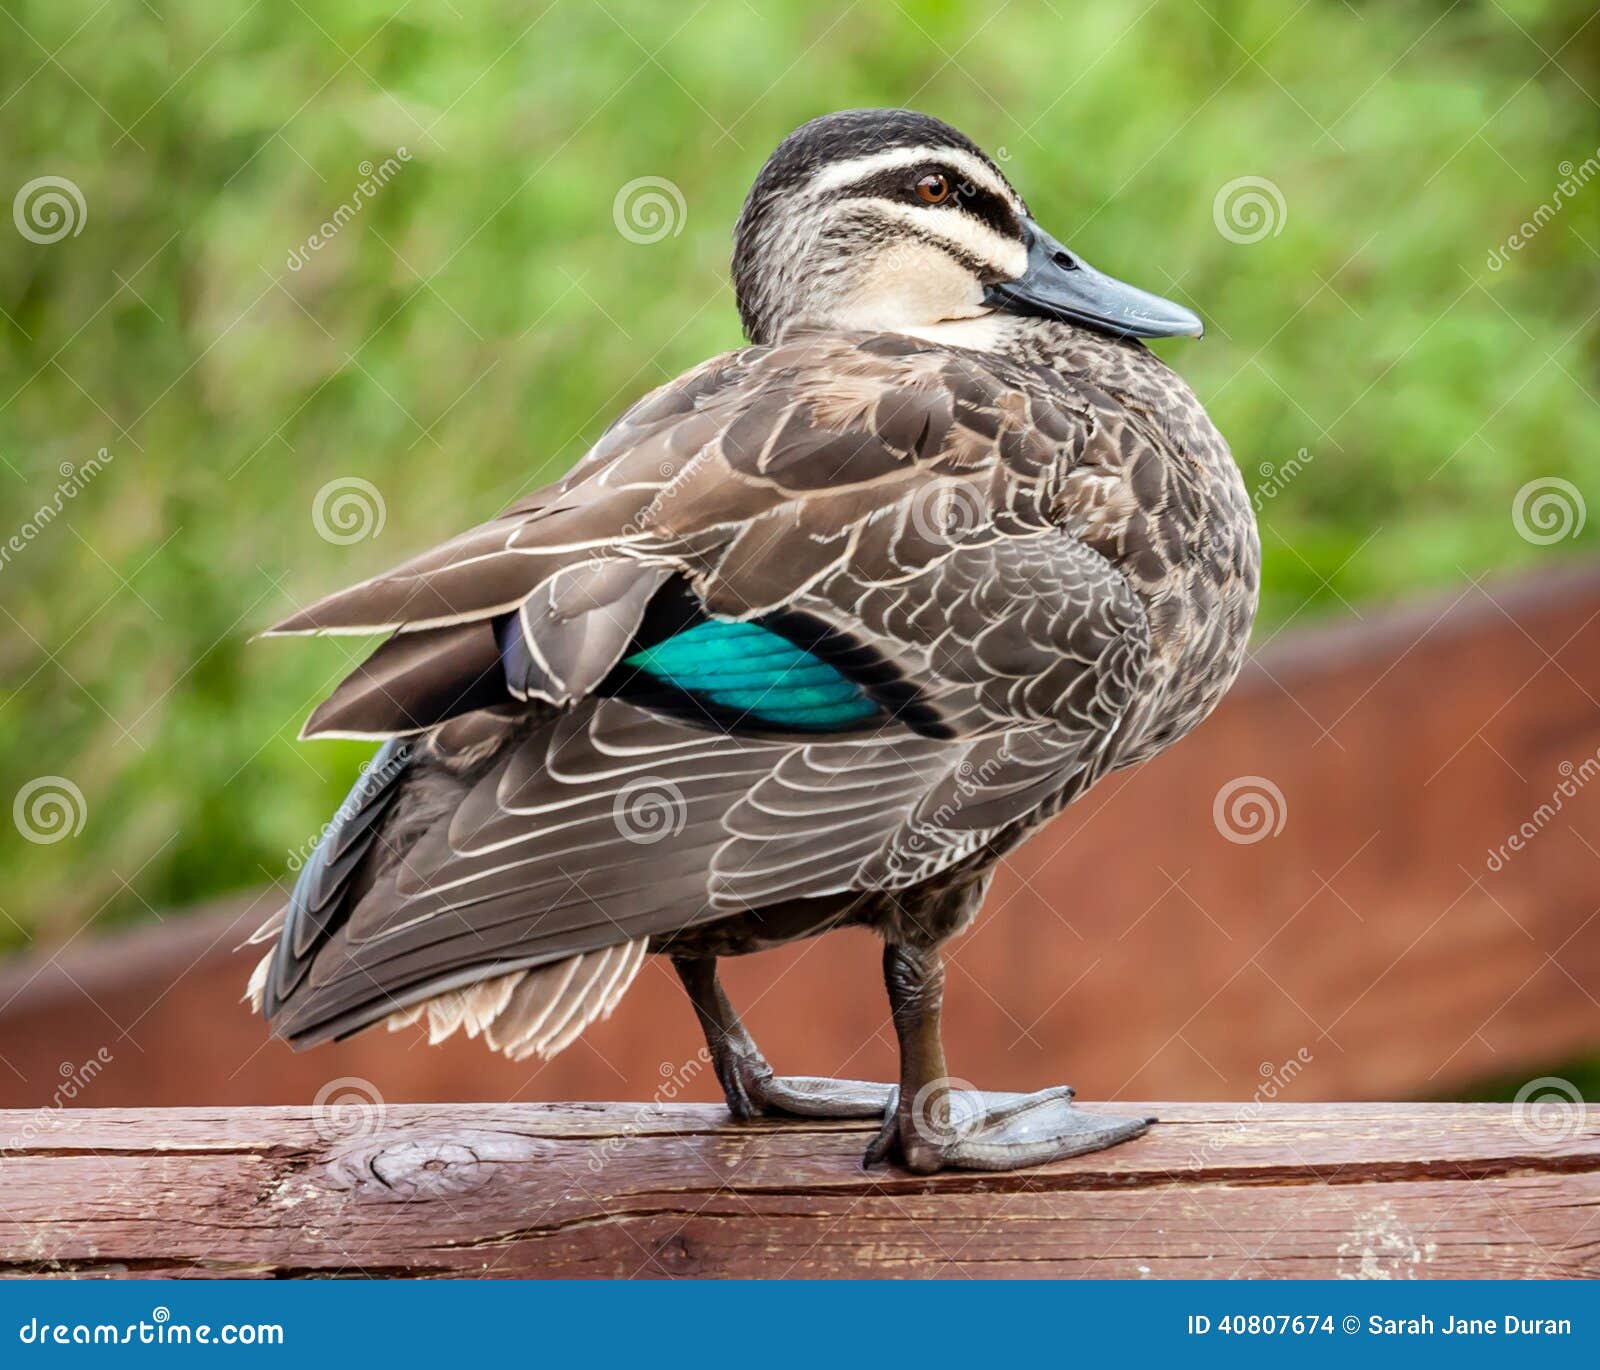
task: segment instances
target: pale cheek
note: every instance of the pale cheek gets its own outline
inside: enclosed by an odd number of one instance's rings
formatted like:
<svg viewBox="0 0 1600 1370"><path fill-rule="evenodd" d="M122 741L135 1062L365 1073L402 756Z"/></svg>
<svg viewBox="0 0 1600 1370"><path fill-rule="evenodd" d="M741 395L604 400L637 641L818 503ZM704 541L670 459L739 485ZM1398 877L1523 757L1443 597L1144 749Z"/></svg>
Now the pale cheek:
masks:
<svg viewBox="0 0 1600 1370"><path fill-rule="evenodd" d="M854 328L891 327L970 317L982 311L983 288L977 279L946 254L920 243L896 245L877 256L850 280L841 293L839 324Z"/></svg>

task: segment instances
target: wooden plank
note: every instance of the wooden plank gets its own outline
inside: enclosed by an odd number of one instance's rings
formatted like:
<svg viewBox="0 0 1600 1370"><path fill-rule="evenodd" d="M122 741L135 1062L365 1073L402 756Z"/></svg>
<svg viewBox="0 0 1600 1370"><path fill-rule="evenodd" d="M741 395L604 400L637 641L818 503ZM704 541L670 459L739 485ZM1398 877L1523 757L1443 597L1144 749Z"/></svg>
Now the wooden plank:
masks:
<svg viewBox="0 0 1600 1370"><path fill-rule="evenodd" d="M79 1110L0 1114L6 1201L0 1211L0 1273L39 1275L641 1277L1592 1277L1600 1274L1600 1109L1577 1106L1536 1118L1504 1105L1267 1105L1173 1103L1125 1107L1164 1118L1146 1137L1110 1151L1008 1175L865 1173L858 1164L870 1129L858 1123L732 1123L721 1108L679 1105L376 1106L339 1113L299 1109Z"/></svg>
<svg viewBox="0 0 1600 1370"><path fill-rule="evenodd" d="M987 1088L1029 1089L1061 1080L1100 1097L1248 1097L1284 1061L1303 1062L1287 1097L1348 1098L1440 1097L1485 1074L1528 1077L1600 1040L1600 780L1582 786L1496 871L1488 855L1536 814L1571 768L1600 751L1600 566L1581 563L1496 586L1474 587L1268 642L1212 721L1150 766L1109 779L1006 862L978 925L953 948L947 1021L952 1070ZM701 1042L671 970L652 961L616 1014L551 1064L510 1064L462 1038L429 1050L416 1034L369 1034L298 1056L271 1042L237 1001L252 957L234 950L280 896L270 892L205 914L41 952L0 970L0 1107L48 1104L66 1072L106 1047L116 1058L76 1103L130 1105L305 1103L335 1077L365 1078L391 1100L648 1097L670 1076L680 1099L716 1099L710 1071L690 1068ZM728 964L727 983L773 1063L784 1071L884 1077L897 1068L874 945L865 935L844 934ZM1253 844L1230 843L1212 820L1218 790L1249 775L1267 778L1285 799L1283 831Z"/></svg>

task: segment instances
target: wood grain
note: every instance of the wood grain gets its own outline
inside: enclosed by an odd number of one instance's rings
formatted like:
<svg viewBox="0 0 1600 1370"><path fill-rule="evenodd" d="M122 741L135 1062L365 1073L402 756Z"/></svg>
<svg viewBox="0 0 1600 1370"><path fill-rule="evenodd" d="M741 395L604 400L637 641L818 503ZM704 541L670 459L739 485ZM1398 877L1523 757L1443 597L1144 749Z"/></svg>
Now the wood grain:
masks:
<svg viewBox="0 0 1600 1370"><path fill-rule="evenodd" d="M1350 1278L1600 1276L1600 1109L1575 1105L1535 1115L1504 1105L1119 1105L1163 1117L1148 1136L1111 1151L1013 1174L920 1176L859 1167L870 1127L812 1122L733 1124L717 1106L636 1104L371 1106L326 1112L298 1108L1 1112L0 1274L72 1276L761 1277L1346 1277Z"/></svg>

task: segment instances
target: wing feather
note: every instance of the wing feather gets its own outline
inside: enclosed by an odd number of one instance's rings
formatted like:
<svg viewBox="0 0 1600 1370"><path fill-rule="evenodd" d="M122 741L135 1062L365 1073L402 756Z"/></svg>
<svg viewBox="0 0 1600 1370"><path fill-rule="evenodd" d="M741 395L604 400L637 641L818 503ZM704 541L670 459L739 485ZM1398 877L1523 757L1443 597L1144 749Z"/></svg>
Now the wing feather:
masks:
<svg viewBox="0 0 1600 1370"><path fill-rule="evenodd" d="M907 887L1036 822L1107 767L1150 656L1149 627L1141 600L1105 557L1059 525L1064 473L1093 453L1094 409L1052 377L899 339L808 335L720 358L639 402L564 482L393 572L322 601L279 625L285 633L392 629L396 634L327 703L314 723L409 725L482 689L509 721L452 768L448 799L416 815L381 862L385 815L374 815L364 851L336 842L286 922L267 996L279 1033L301 1042L425 1016L434 1035L465 1028L514 1053L550 1052L615 1003L652 939L738 911ZM927 717L847 738L806 740L733 730L595 694L666 584L687 585L704 612L731 617L774 616L865 687L914 694ZM481 716L472 712L418 736L426 754L438 737Z"/></svg>

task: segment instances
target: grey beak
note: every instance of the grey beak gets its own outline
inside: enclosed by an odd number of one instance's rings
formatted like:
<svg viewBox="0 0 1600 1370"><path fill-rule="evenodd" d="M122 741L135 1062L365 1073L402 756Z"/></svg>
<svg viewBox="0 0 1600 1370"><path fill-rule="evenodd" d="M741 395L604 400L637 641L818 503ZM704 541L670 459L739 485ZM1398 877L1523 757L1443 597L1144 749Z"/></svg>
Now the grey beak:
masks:
<svg viewBox="0 0 1600 1370"><path fill-rule="evenodd" d="M1022 221L1030 240L1026 268L1021 277L988 287L984 303L997 310L1076 323L1120 338L1203 337L1203 324L1199 317L1188 309L1095 270L1032 221Z"/></svg>

